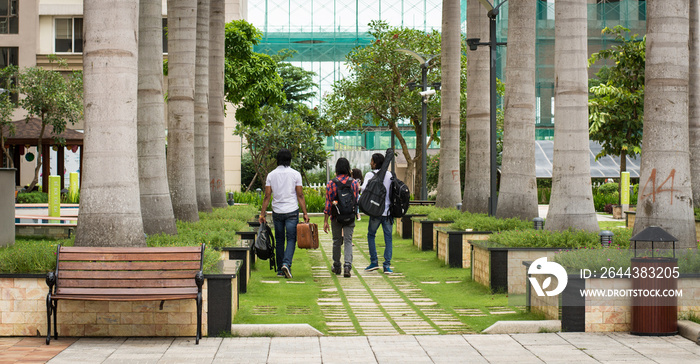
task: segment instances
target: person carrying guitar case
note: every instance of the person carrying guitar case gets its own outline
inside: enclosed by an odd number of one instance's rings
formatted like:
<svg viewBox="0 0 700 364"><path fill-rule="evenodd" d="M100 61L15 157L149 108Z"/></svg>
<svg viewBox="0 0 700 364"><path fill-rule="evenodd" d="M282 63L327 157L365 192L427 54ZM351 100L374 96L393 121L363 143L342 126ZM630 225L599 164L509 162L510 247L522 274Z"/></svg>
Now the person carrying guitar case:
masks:
<svg viewBox="0 0 700 364"><path fill-rule="evenodd" d="M335 165L336 177L327 183L326 190L326 200L324 212L324 232L328 234L329 228L332 230L333 244L333 266L331 271L337 275L341 274L341 246L344 246L344 256L343 273L344 277L351 277L353 256L352 249L352 237L355 225L356 211L357 202L359 191L359 183L350 176L350 163L346 158L340 157ZM329 217L331 221L329 226Z"/></svg>

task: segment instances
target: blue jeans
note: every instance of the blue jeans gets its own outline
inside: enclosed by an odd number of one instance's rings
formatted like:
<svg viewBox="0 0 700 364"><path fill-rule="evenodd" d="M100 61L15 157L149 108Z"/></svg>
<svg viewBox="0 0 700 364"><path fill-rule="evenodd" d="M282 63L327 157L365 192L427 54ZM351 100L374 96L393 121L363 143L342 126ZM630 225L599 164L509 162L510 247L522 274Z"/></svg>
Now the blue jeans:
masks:
<svg viewBox="0 0 700 364"><path fill-rule="evenodd" d="M272 214L275 232L277 271L281 271L282 265L286 265L291 268L293 256L295 251L297 234L297 226L299 218L299 210L293 211L295 212L280 214L274 213ZM286 249L285 246L285 236L286 238Z"/></svg>
<svg viewBox="0 0 700 364"><path fill-rule="evenodd" d="M376 233L380 225L382 226L384 237L385 246L383 268L389 268L392 256L392 233L393 217L389 216L382 216L380 217L370 217L367 237L368 241L368 246L370 257L370 263L374 264L378 264L378 259L375 241Z"/></svg>

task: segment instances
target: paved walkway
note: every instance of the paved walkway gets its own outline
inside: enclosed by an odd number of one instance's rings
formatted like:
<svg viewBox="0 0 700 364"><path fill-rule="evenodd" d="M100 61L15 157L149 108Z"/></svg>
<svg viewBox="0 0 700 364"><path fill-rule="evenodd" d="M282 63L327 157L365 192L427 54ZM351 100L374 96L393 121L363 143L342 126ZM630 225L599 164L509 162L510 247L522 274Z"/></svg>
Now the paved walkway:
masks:
<svg viewBox="0 0 700 364"><path fill-rule="evenodd" d="M49 362L53 364L94 363L272 363L309 363L483 363L525 364L532 363L575 363L579 364L596 363L656 363L695 364L700 363L700 347L679 336L665 337L639 337L626 334L547 333L540 334L486 335L424 335L282 338L253 337L249 338L203 338L199 345L194 345L193 340L188 338L144 338L80 339Z"/></svg>
<svg viewBox="0 0 700 364"><path fill-rule="evenodd" d="M459 318L438 307L436 303L410 282L400 272L389 275L384 274L381 269L366 273L363 268L369 265L367 242L356 242L354 247L353 262L354 268L351 279L331 274L330 269L332 262L332 240L330 234L321 234L320 239L321 249L309 252L312 256L314 277L320 285L322 290L318 303L325 318L331 335L393 335L408 334L412 335L468 333L472 332ZM383 240L378 246L379 254L383 254Z"/></svg>

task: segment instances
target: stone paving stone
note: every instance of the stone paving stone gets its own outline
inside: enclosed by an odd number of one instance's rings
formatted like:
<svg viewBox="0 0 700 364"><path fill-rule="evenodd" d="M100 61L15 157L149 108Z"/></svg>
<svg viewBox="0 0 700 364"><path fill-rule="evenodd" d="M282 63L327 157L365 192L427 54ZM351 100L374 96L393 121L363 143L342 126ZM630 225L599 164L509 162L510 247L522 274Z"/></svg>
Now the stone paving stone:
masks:
<svg viewBox="0 0 700 364"><path fill-rule="evenodd" d="M322 362L325 364L334 363L377 363L373 352L366 337L341 338L333 337L321 337L320 340Z"/></svg>
<svg viewBox="0 0 700 364"><path fill-rule="evenodd" d="M294 337L290 338L284 337L278 338L271 338L271 343L268 358L268 363L279 363L283 364L290 363L321 363L321 356L319 338L315 337Z"/></svg>
<svg viewBox="0 0 700 364"><path fill-rule="evenodd" d="M434 363L440 364L445 363L449 364L454 363L489 363L460 335L443 335L439 336L417 336L416 339L421 346L427 353Z"/></svg>
<svg viewBox="0 0 700 364"><path fill-rule="evenodd" d="M378 363L433 363L428 355L417 342L416 338L412 336L381 336L379 337L368 337L368 340L375 354ZM401 350L396 350L396 348L401 348Z"/></svg>
<svg viewBox="0 0 700 364"><path fill-rule="evenodd" d="M529 363L542 362L537 357L521 345L509 335L464 335L465 339L477 350L479 351L484 358L490 362L507 362L509 359L511 363Z"/></svg>

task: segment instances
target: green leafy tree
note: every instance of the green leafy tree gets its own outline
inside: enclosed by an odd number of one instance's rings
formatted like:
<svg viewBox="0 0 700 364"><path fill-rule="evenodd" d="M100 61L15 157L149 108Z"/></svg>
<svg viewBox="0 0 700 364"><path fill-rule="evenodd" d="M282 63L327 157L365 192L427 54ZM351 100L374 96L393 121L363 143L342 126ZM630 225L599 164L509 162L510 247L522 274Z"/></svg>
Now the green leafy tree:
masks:
<svg viewBox="0 0 700 364"><path fill-rule="evenodd" d="M245 138L247 148L250 154L257 179L264 185L268 173L276 167L276 155L279 149L286 148L290 150L293 157L292 166L302 172L324 164L328 156L323 147L323 134L318 132L310 118L318 119L318 112L313 110L307 115L297 112L287 112L278 106L264 106L258 111L263 123L262 127L255 125L241 123L236 126L235 133Z"/></svg>
<svg viewBox="0 0 700 364"><path fill-rule="evenodd" d="M313 80L315 73L293 65L285 61L293 57L298 52L291 50L283 50L271 58L277 62L277 71L283 81L282 90L286 98L285 105L282 107L287 111L291 111L295 105L309 101L317 94L314 90L319 86Z"/></svg>
<svg viewBox="0 0 700 364"><path fill-rule="evenodd" d="M596 75L599 80L591 82L589 102L589 127L590 139L599 142L603 148L596 158L607 156L620 156L620 172L626 171L626 155L633 157L641 153L641 147L644 111L645 53L646 37L637 40L637 34L629 36L630 30L621 26L617 26L611 29L606 27L602 32L615 37L616 44L608 49L592 54L589 60L589 66L601 60L612 60L612 67L603 67Z"/></svg>
<svg viewBox="0 0 700 364"><path fill-rule="evenodd" d="M282 103L285 99L282 79L277 71L277 63L271 56L254 52L252 47L260 42L262 33L251 24L243 20L235 20L226 24L225 31L225 58L224 87L226 100L237 106L235 118L242 124L261 124L260 106Z"/></svg>
<svg viewBox="0 0 700 364"><path fill-rule="evenodd" d="M386 126L394 132L407 163L407 183L414 192L416 186L420 186L421 168L420 164L423 136L421 130L421 98L418 94L420 87L409 91L408 82L421 83L421 68L416 60L405 53L397 52L400 48L407 49L430 56L440 54L441 35L437 30L427 33L419 30L400 27L390 27L386 22L374 21L369 24L369 33L376 39L369 45L355 48L345 57L350 72L347 77L334 83L332 93L323 97L323 114L335 122L347 122L352 126L359 129L374 125ZM440 126L441 94L437 93L434 100L428 103L428 115L427 119L428 145L438 138L437 132ZM441 66L440 57L435 57L428 64L428 84L441 81ZM416 133L416 151L412 156L406 141L402 134L403 127L402 122L408 122L408 126ZM466 86L466 56L462 53L461 62L460 89L464 90ZM462 112L466 109L466 96L462 96L460 102Z"/></svg>
<svg viewBox="0 0 700 364"><path fill-rule="evenodd" d="M1 70L0 71L0 80L2 81L4 90L0 94L0 148L3 155L8 159L8 168L14 168L13 158L5 147L5 141L7 137L14 135L15 131L15 127L12 121L12 116L16 105L12 101L11 96L14 91L15 93L13 80L17 71L15 66L8 66Z"/></svg>
<svg viewBox="0 0 700 364"><path fill-rule="evenodd" d="M65 131L68 122L73 124L79 121L83 115L83 80L81 71L74 71L66 78L61 72L37 67L29 67L19 72L19 92L25 97L20 99L19 106L27 111L27 119L34 117L40 119L42 124L38 139L36 164L34 177L29 187L30 192L38 182L38 178L42 163L42 143L46 127L51 125L55 139L60 145L66 142L55 136ZM53 55L49 56L51 63L55 62L61 67L66 67L66 62Z"/></svg>

